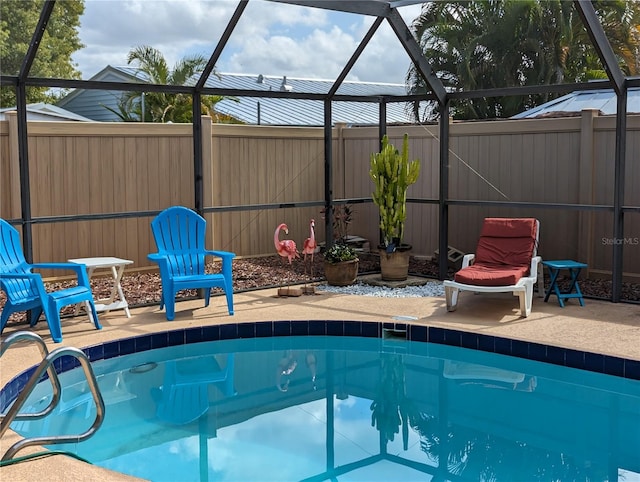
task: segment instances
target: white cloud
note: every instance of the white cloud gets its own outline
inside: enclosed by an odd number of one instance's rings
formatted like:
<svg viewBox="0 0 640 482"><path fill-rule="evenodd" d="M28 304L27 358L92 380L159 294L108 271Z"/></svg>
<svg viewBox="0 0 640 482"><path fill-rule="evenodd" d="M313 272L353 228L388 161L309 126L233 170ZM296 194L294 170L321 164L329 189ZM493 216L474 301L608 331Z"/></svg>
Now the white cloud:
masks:
<svg viewBox="0 0 640 482"><path fill-rule="evenodd" d="M219 72L248 73L313 78L335 78L342 70L373 21L373 17L368 17L264 1L252 0L247 6L216 66ZM237 5L236 0L86 0L85 13L81 19L80 39L87 46L72 57L85 77L89 78L108 65L125 65L128 52L136 46L149 45L160 50L171 66L185 55L198 54L210 57ZM402 82L411 62L392 31L385 21L349 74L348 79L385 82ZM408 24L418 15L420 6L416 5L399 10Z"/></svg>
<svg viewBox="0 0 640 482"><path fill-rule="evenodd" d="M272 75L284 75L309 78L334 78L340 73L349 57L349 52L353 51L357 45L356 40L336 26L327 31L316 29L310 32L307 36L295 38L283 36L271 36L264 38L249 38L241 44L241 49L230 57L228 64L222 64L218 70L228 72L262 73Z"/></svg>

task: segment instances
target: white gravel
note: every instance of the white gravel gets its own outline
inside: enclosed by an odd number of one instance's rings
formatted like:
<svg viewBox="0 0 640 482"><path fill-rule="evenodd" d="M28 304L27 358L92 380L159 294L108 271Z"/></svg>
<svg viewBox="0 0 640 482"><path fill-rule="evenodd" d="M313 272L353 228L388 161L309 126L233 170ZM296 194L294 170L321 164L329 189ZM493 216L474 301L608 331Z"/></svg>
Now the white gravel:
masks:
<svg viewBox="0 0 640 482"><path fill-rule="evenodd" d="M344 287L332 286L325 283L317 286L317 290L328 292L335 293L376 297L404 298L411 297L439 297L444 296L444 288L442 282L436 281L429 281L425 285L417 286L409 286L402 288L394 288L375 286L360 282Z"/></svg>

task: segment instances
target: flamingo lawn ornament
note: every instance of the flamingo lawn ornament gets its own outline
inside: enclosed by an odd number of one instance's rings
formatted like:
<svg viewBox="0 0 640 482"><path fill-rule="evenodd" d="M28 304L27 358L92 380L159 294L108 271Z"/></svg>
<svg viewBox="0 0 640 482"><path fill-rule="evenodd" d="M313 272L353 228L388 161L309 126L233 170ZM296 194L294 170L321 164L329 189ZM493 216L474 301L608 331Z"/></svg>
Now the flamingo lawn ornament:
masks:
<svg viewBox="0 0 640 482"><path fill-rule="evenodd" d="M315 234L314 230L315 224L315 220L311 218L310 223L310 238L305 239L302 252L304 256L305 268L305 272L306 274L306 269L307 255L309 254L311 257L311 267L310 271L313 278L313 265L314 255L317 245L315 238Z"/></svg>
<svg viewBox="0 0 640 482"><path fill-rule="evenodd" d="M274 244L278 255L284 260L284 258L288 258L289 264L291 264L293 259L300 257L296 245L294 241L289 239L281 240L279 239L280 231L284 230L285 234L288 234L288 228L285 223L281 223L276 229L274 233Z"/></svg>

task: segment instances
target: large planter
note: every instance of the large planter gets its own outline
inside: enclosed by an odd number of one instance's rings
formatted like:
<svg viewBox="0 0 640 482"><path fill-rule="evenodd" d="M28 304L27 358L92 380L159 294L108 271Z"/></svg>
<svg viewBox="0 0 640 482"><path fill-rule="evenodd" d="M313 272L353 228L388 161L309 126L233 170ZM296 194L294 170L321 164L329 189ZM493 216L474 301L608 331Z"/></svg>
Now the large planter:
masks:
<svg viewBox="0 0 640 482"><path fill-rule="evenodd" d="M405 281L408 277L408 271L411 245L402 245L389 254L384 247L379 248L381 273L383 281Z"/></svg>
<svg viewBox="0 0 640 482"><path fill-rule="evenodd" d="M358 259L333 263L325 261L324 268L325 277L329 285L338 286L347 286L352 284L356 281L358 272Z"/></svg>

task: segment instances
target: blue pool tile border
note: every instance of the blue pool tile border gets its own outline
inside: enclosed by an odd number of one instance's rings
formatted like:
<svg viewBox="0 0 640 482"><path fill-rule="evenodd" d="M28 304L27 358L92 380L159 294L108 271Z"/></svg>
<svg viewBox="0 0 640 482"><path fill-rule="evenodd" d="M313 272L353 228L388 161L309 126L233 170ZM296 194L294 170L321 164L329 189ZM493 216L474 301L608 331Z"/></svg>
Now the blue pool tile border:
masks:
<svg viewBox="0 0 640 482"><path fill-rule="evenodd" d="M388 333L398 336L402 336L411 341L440 344L511 356L636 380L640 380L640 361L525 341L438 327L400 323L356 321L315 320L305 321L266 321L195 327L166 331L120 339L84 348L84 352L92 362L154 349L200 342L235 339L260 338L280 336L353 336L372 338L385 338ZM16 397L36 368L32 367L11 380L0 393L0 411L4 411ZM54 366L59 373L79 366L77 359L70 357L61 357L55 361Z"/></svg>

